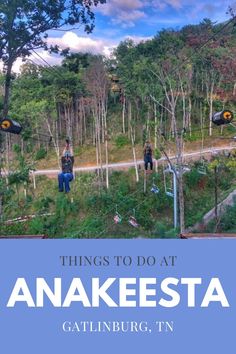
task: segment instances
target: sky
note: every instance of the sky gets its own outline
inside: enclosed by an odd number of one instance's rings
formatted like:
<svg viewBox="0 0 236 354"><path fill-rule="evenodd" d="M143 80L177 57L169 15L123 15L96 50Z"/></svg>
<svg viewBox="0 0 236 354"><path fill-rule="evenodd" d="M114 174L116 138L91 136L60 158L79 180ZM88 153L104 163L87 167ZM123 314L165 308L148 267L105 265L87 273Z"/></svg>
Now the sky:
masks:
<svg viewBox="0 0 236 354"><path fill-rule="evenodd" d="M101 53L108 56L117 45L121 41L127 38L132 38L135 42L150 39L162 29L167 28L179 29L188 24L196 24L200 22L205 18L209 18L213 21L219 23L231 18L226 14L229 6L232 6L236 10L236 1L224 0L144 0L107 0L106 4L100 5L94 9L95 15L95 28L92 34L87 35L84 31L82 27L79 29L63 28L64 31L53 30L49 32L48 42L52 44L58 44L62 49L69 46L73 52L91 52L95 54ZM39 54L51 65L55 65L60 63L61 57L52 56L45 52L39 50ZM35 63L44 64L35 54L31 58ZM14 66L15 71L19 71L20 61L19 59Z"/></svg>

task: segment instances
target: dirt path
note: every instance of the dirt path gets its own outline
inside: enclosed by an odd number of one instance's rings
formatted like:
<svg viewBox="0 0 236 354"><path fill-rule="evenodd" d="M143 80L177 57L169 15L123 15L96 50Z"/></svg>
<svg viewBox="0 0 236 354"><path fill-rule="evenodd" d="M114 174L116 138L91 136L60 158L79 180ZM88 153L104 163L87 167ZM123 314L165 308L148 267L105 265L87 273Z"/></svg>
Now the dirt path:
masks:
<svg viewBox="0 0 236 354"><path fill-rule="evenodd" d="M231 146L230 145L226 146L222 146L215 148L216 147L211 148L207 148L202 151L200 150L189 152L184 153L184 160L187 161L193 161L199 159L200 156L205 156L203 157L207 159L211 157L212 155L217 154L224 151L229 151L235 149L235 146ZM121 162L108 164L109 169L116 170L128 169L129 168L134 166L134 162L132 161L129 161L125 162ZM59 172L59 169L44 169L40 170L37 170L32 173L36 176L43 175L45 175L49 177L56 177ZM96 165L92 166L86 166L74 167L74 172L90 172L95 171L101 167L99 166ZM158 163L161 164L167 160L163 156L162 158L158 160ZM143 160L138 160L138 165L142 166L143 164ZM170 160L175 160L175 156L170 156ZM102 166L105 168L105 164Z"/></svg>

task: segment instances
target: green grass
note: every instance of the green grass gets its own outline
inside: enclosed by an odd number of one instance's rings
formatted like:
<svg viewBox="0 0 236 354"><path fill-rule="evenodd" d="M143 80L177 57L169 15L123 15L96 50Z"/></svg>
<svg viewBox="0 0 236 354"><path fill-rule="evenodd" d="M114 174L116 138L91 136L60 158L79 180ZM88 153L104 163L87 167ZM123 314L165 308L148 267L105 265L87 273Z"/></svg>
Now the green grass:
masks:
<svg viewBox="0 0 236 354"><path fill-rule="evenodd" d="M173 229L173 199L166 196L164 190L163 175L160 168L160 173L148 177L147 188L147 194L143 193L143 177L140 173L140 182L136 184L134 169L128 171L113 171L110 176L110 187L108 191L104 188L104 183L100 183L98 177L93 173L79 174L71 184L71 192L66 195L57 191L57 179L50 179L44 176L37 177L37 189L33 190L33 183L29 184L27 190L27 198L25 198L22 186L17 191L13 184L4 196L4 219L7 220L22 216L36 214L37 217L24 223L11 225L1 224L1 234L45 234L53 238L65 237L70 238L133 238L137 237L158 238L175 238L178 232ZM191 172L184 175L185 215L186 227L191 226L200 221L205 213L214 207L214 173L209 169L207 175L199 175L196 162L192 167ZM230 192L236 188L236 171L225 168L219 173L219 192L218 197L220 203ZM134 214L140 226L135 228L128 224L129 218ZM155 183L160 189L160 193L155 195L150 192L154 176ZM117 225L113 220L116 210L122 217L122 223ZM53 215L42 217L43 213L50 213Z"/></svg>

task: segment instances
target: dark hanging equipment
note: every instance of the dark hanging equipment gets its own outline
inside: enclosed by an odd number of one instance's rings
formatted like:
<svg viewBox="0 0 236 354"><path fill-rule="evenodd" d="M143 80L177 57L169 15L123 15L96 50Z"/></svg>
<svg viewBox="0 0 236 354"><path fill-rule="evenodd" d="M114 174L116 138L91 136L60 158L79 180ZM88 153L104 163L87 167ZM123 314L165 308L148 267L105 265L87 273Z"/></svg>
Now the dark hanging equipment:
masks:
<svg viewBox="0 0 236 354"><path fill-rule="evenodd" d="M21 130L22 130L22 126L16 121L12 119L8 118L4 118L4 119L0 121L0 130L2 130L2 131L14 134L20 134Z"/></svg>
<svg viewBox="0 0 236 354"><path fill-rule="evenodd" d="M230 124L232 121L234 117L232 112L229 110L223 110L223 111L215 113L212 117L212 122L215 124L219 126L222 125Z"/></svg>

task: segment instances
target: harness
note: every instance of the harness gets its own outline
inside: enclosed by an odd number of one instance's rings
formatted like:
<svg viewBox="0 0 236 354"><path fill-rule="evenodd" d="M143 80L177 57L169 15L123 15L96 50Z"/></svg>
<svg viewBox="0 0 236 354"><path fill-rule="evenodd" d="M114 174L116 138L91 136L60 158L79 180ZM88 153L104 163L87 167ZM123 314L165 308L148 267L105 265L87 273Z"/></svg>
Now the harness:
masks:
<svg viewBox="0 0 236 354"><path fill-rule="evenodd" d="M150 155L151 157L152 153L152 150L151 145L147 145L145 148L145 155Z"/></svg>
<svg viewBox="0 0 236 354"><path fill-rule="evenodd" d="M65 173L72 173L73 169L73 162L71 158L70 157L66 158L67 157L62 157L62 172Z"/></svg>

